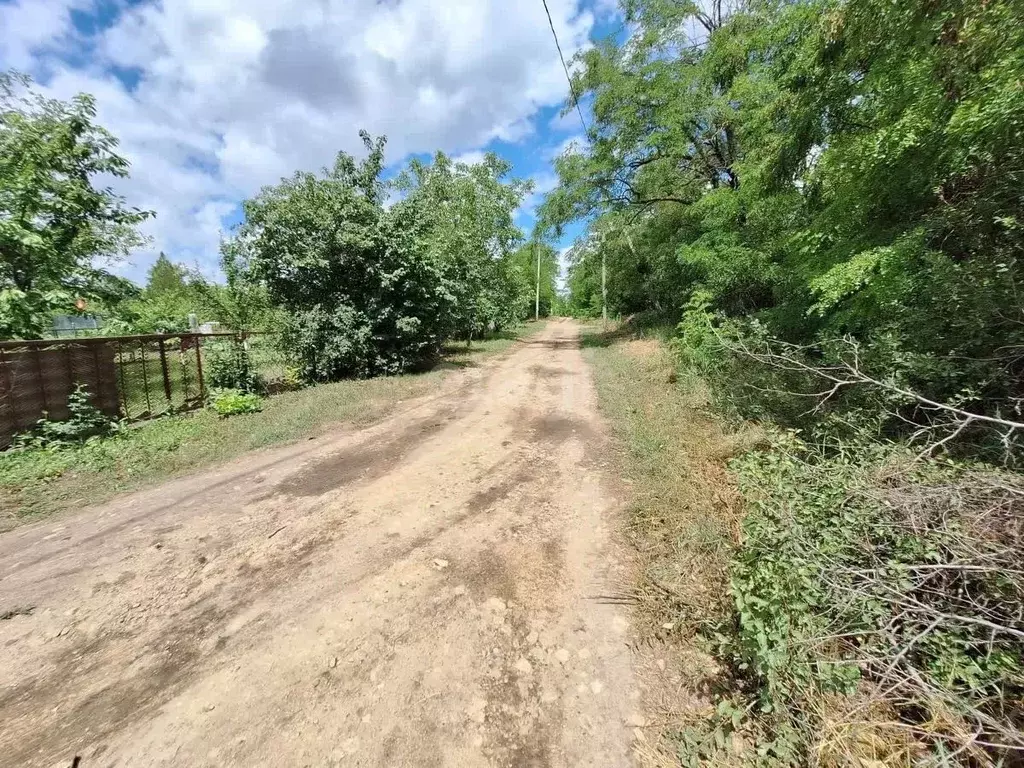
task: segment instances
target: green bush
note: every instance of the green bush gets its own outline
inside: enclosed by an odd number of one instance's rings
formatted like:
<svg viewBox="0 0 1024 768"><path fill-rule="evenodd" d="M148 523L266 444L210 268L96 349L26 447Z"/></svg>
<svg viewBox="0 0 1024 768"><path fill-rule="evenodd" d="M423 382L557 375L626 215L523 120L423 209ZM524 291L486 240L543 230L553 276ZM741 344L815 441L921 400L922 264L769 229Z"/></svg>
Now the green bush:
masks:
<svg viewBox="0 0 1024 768"><path fill-rule="evenodd" d="M233 338L224 340L219 339L206 342L203 347L204 378L212 389L234 389L250 392L262 392L264 388L264 381L253 368L248 350L243 340Z"/></svg>
<svg viewBox="0 0 1024 768"><path fill-rule="evenodd" d="M280 381L283 390L290 391L301 389L305 386L305 382L302 376L301 369L296 366L286 366Z"/></svg>
<svg viewBox="0 0 1024 768"><path fill-rule="evenodd" d="M308 382L321 382L425 370L437 360L445 340L478 337L486 328L505 326L520 316L533 279L531 249L515 251L523 236L514 222L515 211L530 188L526 182L505 178L512 166L493 155L474 165L454 163L441 152L429 164L413 158L406 170L390 183L383 180L385 140L360 132L367 153L360 162L343 151L323 174L298 173L244 202L245 220L232 244L246 264L248 277L265 287L270 301L283 312L281 342ZM552 293L556 261L553 249L545 248L542 294ZM402 194L394 205L386 205L389 186Z"/></svg>
<svg viewBox="0 0 1024 768"><path fill-rule="evenodd" d="M961 748L964 760L987 764L1024 751L1019 725L1024 719L1024 576L1018 567L1023 558L1024 487L1015 475L945 463L921 462L898 445L842 444L825 455L786 433L766 452L749 454L732 462L748 507L741 546L732 565L731 592L735 606L734 623L717 633L718 650L750 692L746 728L753 733L762 753L784 764L841 764L869 741L884 764L937 761ZM727 730L736 726L719 718L713 727Z"/></svg>
<svg viewBox="0 0 1024 768"><path fill-rule="evenodd" d="M260 396L251 392L246 392L236 389L216 389L211 391L210 402L211 408L222 417L240 414L261 412L263 402Z"/></svg>
<svg viewBox="0 0 1024 768"><path fill-rule="evenodd" d="M301 366L305 380L323 382L349 377L361 378L410 370L439 350L450 309L440 267L424 251L420 238L424 224L419 209L403 204L384 209L385 187L382 181L384 138L374 140L362 133L368 156L360 163L340 152L334 165L321 176L301 172L244 203L246 220L239 233L253 278L266 284L271 300L288 312L281 341Z"/></svg>
<svg viewBox="0 0 1024 768"><path fill-rule="evenodd" d="M54 421L44 418L39 420L32 432L17 437L14 444L16 448L59 448L84 442L90 439L110 435L119 429L119 423L92 405L89 392L82 384L77 384L68 397L69 416L66 420Z"/></svg>

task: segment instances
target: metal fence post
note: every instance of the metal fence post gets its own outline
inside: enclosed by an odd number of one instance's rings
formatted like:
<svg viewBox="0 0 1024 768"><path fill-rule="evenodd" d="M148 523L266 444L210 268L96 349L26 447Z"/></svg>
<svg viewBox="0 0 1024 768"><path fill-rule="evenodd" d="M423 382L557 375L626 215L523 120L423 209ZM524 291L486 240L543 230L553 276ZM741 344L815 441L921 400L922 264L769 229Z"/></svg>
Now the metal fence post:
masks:
<svg viewBox="0 0 1024 768"><path fill-rule="evenodd" d="M74 367L71 354L71 347L69 343L63 348L64 353L65 363L68 380L68 390L69 394L74 391L75 385Z"/></svg>
<svg viewBox="0 0 1024 768"><path fill-rule="evenodd" d="M38 391L40 392L43 406L43 412L46 413L49 409L44 378L43 378L41 361L39 347L35 345L34 350L34 356L36 372L36 382Z"/></svg>
<svg viewBox="0 0 1024 768"><path fill-rule="evenodd" d="M196 352L197 371L199 386L199 399L202 404L205 400L205 388L201 357L202 357L201 349L202 343L201 337L197 334L192 336L193 342Z"/></svg>
<svg viewBox="0 0 1024 768"><path fill-rule="evenodd" d="M5 387L3 399L7 402L0 402L0 413L5 413L10 424L10 431L12 436L16 429L12 387L11 379L5 351L0 348L0 372L2 372ZM3 423L0 421L0 440L5 435L7 430L3 429Z"/></svg>
<svg viewBox="0 0 1024 768"><path fill-rule="evenodd" d="M143 378L143 387L146 399L147 415L152 416L153 414L148 385L148 376L146 362L147 353L144 342L140 339L139 344L141 359Z"/></svg>
<svg viewBox="0 0 1024 768"><path fill-rule="evenodd" d="M123 404L123 415L125 419L130 419L130 410L124 372L124 362L122 345L120 341L116 341L117 357L116 367L118 376L120 381L120 398Z"/></svg>
<svg viewBox="0 0 1024 768"><path fill-rule="evenodd" d="M172 399L172 394L170 378L166 356L165 342L163 337L158 340L158 346L160 358L164 389L169 408L173 406Z"/></svg>

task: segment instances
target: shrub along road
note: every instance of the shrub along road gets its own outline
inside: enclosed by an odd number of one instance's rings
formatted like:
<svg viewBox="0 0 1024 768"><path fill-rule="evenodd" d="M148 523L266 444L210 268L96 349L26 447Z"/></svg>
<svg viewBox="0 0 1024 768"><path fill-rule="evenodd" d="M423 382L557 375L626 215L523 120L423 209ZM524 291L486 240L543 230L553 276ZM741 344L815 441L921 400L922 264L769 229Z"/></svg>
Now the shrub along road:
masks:
<svg viewBox="0 0 1024 768"><path fill-rule="evenodd" d="M629 650L627 611L604 596L621 591L631 575L616 541L619 515L614 483L603 461L608 446L574 323L555 322L499 360L449 377L440 393L409 402L403 412L371 427L248 455L231 464L73 514L23 527L0 536L0 597L2 659L0 663L0 765L96 765L359 765L560 766L629 764L632 726L641 724Z"/></svg>

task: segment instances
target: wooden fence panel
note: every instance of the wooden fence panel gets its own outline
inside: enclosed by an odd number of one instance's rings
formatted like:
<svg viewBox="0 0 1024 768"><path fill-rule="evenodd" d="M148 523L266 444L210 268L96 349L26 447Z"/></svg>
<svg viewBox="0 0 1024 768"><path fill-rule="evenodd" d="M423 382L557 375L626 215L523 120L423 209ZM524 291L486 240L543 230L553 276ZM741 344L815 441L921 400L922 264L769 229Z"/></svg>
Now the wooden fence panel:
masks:
<svg viewBox="0 0 1024 768"><path fill-rule="evenodd" d="M77 383L83 384L89 392L93 405L113 417L134 421L203 407L207 387L203 377L203 345L208 341L244 345L248 355L247 339L270 334L225 332L208 334L182 333L17 341L0 341L0 449L8 447L14 435L28 431L43 417L60 421L68 417L67 399ZM284 359L266 360L261 357L256 366L268 380L283 375Z"/></svg>
<svg viewBox="0 0 1024 768"><path fill-rule="evenodd" d="M39 419L46 417L55 420L66 419L69 415L67 404L68 396L80 382L90 393L93 405L115 418L120 415L114 348L112 343L80 343L64 341L52 346L30 346L0 349L0 448L8 446L14 435L31 429Z"/></svg>

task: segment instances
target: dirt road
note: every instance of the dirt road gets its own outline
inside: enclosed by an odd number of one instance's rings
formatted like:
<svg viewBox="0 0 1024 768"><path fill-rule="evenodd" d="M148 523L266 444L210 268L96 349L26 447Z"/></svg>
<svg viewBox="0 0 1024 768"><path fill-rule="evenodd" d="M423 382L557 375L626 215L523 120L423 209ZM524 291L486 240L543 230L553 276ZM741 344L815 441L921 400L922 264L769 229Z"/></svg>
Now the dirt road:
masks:
<svg viewBox="0 0 1024 768"><path fill-rule="evenodd" d="M555 322L496 362L450 376L440 394L402 405L402 413L373 427L253 454L218 469L0 536L0 613L14 612L0 623L0 765L6 766L100 766L630 766L630 738L639 713L627 642L627 613L603 597L621 591L628 569L613 538L618 522L592 385L572 322Z"/></svg>

